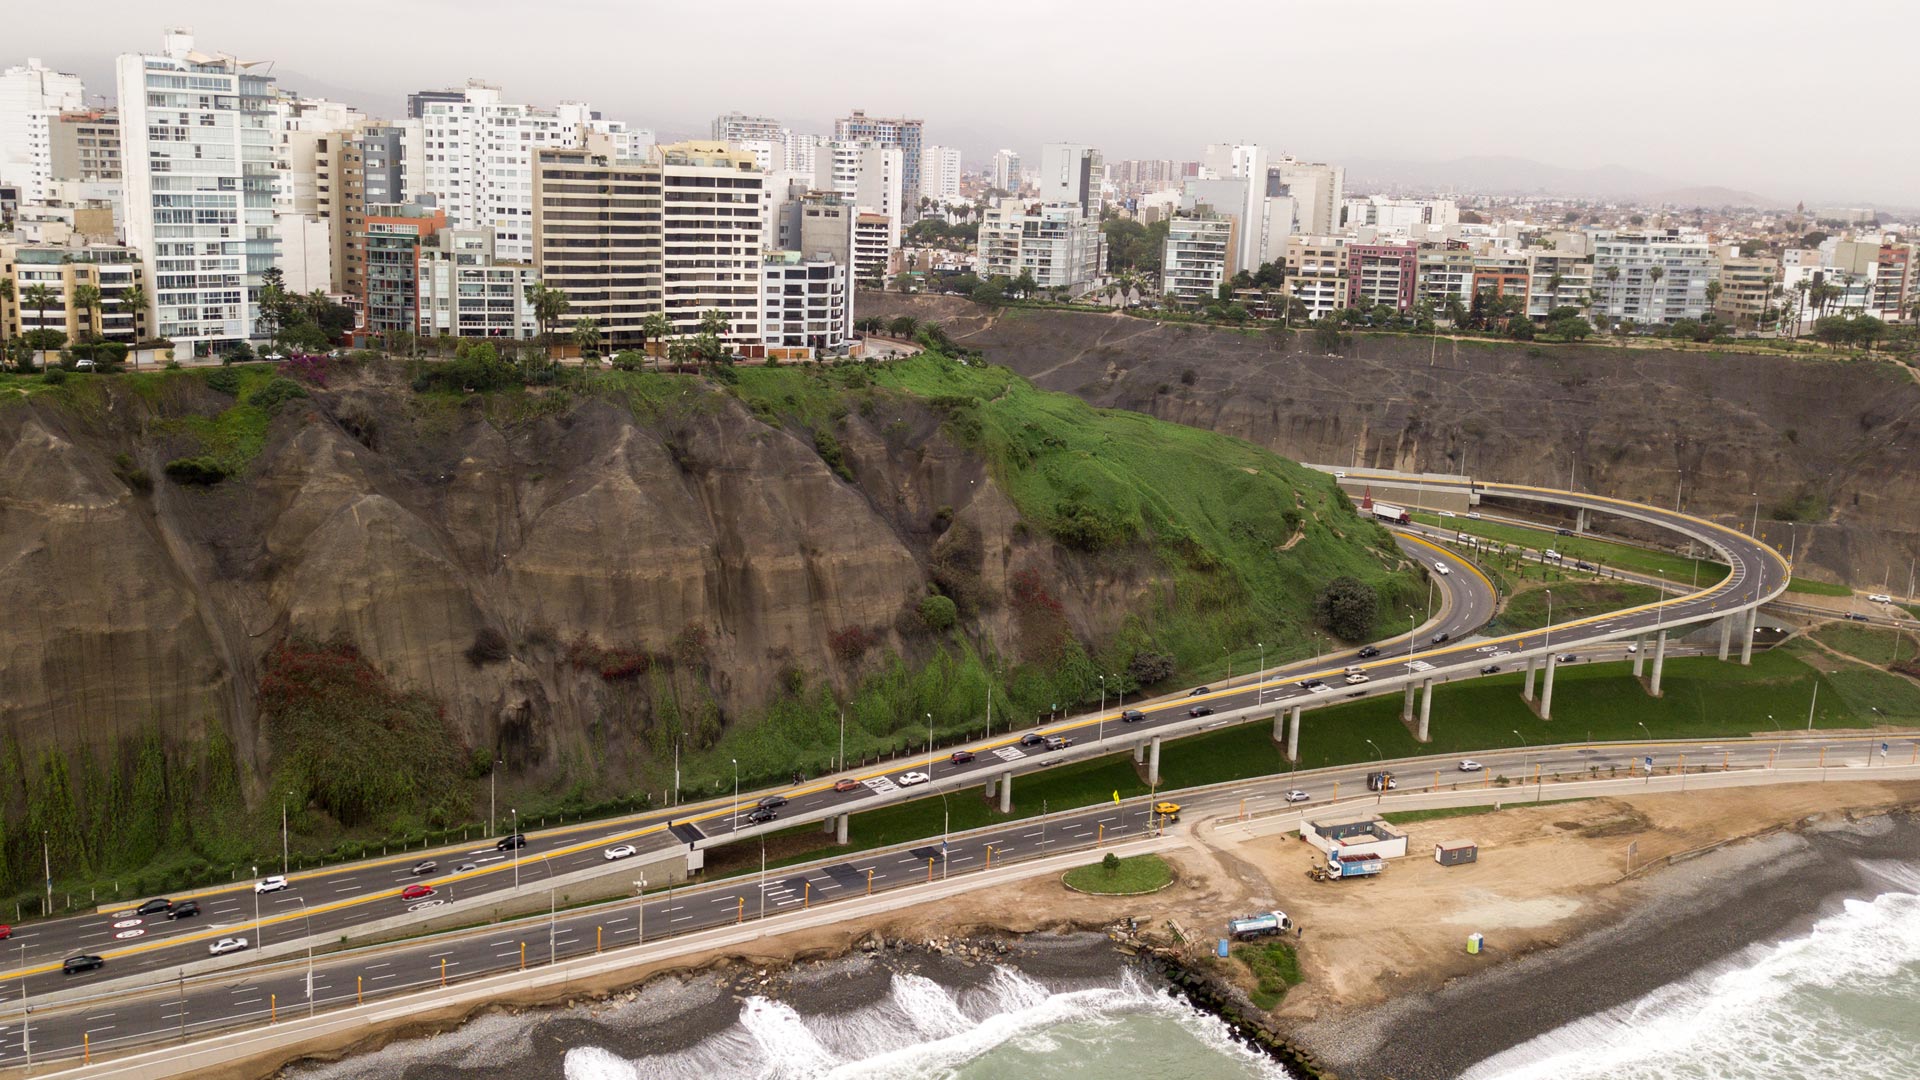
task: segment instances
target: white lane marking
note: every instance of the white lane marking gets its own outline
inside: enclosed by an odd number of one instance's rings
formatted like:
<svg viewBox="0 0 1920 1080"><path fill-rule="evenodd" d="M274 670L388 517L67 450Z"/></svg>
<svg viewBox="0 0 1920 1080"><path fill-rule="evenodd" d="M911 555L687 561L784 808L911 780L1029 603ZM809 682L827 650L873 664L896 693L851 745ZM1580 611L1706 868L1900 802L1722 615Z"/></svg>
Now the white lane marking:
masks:
<svg viewBox="0 0 1920 1080"><path fill-rule="evenodd" d="M670 922L675 923L692 920L693 916L683 916L671 919Z"/></svg>
<svg viewBox="0 0 1920 1080"><path fill-rule="evenodd" d="M1023 750L1014 746L1005 746L993 750L992 755L1004 761L1014 761L1027 756Z"/></svg>
<svg viewBox="0 0 1920 1080"><path fill-rule="evenodd" d="M861 781L863 785L880 794L888 794L898 789L897 785L888 777L882 776Z"/></svg>

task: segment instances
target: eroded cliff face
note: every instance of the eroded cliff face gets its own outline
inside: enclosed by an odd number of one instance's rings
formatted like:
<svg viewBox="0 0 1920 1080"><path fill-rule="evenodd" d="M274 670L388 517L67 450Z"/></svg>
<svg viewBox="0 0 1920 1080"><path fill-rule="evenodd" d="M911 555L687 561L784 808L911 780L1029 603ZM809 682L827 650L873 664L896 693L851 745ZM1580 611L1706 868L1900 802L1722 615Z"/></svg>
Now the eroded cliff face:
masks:
<svg viewBox="0 0 1920 1080"><path fill-rule="evenodd" d="M18 739L30 763L40 748L99 749L158 724L171 742L202 741L216 726L230 736L244 780L256 793L272 762L254 702L267 650L289 638L347 639L396 685L432 694L469 751L494 750L520 769L557 776L626 769L641 750L645 705L631 685L601 677L596 657L699 655L676 670L727 717L763 705L788 668L844 686L859 672L830 651L832 633L856 625L910 660L932 647L913 618L936 552L978 578L984 595L1004 595L1009 574L1034 567L1055 585L1074 629L1092 639L1112 631L1134 603L1157 587L1151 560L1085 560L1026 528L979 458L947 438L939 416L910 401L890 400L883 416L848 415L836 434L848 471L838 476L808 437L707 386L643 409L565 391L488 400L414 396L392 370L338 372L331 387L282 404L245 469L205 488L163 478L167 461L199 450L181 424L234 404L185 374L142 392L109 378L0 404L0 693L0 734ZM989 604L969 629L1019 648L1005 605Z"/></svg>
<svg viewBox="0 0 1920 1080"><path fill-rule="evenodd" d="M986 309L954 298L862 294L863 313L935 320L954 338L1048 389L1073 393L1098 406L1129 409L1243 438L1304 462L1468 473L1500 481L1567 486L1672 506L1744 524L1752 518L1757 492L1762 535L1797 556L1798 574L1903 592L1920 542L1920 471L1912 468L1920 390L1910 370L1895 364L1608 346L1517 345L1359 334L1341 356L1320 353L1307 333L1245 332L1078 312Z"/></svg>

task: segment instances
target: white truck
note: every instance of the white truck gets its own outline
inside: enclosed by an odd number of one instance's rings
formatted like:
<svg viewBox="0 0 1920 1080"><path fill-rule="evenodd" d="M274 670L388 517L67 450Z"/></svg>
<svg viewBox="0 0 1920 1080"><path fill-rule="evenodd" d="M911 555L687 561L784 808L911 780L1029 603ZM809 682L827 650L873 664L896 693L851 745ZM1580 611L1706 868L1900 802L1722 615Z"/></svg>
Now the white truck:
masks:
<svg viewBox="0 0 1920 1080"><path fill-rule="evenodd" d="M1228 926L1229 934L1237 940L1246 940L1283 933L1292 927L1291 919L1282 911L1271 911L1246 916L1230 920Z"/></svg>

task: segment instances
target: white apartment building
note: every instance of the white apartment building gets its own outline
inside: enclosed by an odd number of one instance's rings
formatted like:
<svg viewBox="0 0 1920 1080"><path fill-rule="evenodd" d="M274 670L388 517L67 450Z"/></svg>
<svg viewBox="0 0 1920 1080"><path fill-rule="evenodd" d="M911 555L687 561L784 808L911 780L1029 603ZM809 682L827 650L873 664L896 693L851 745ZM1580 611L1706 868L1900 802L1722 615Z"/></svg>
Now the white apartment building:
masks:
<svg viewBox="0 0 1920 1080"><path fill-rule="evenodd" d="M754 140L776 141L781 138L783 129L780 121L772 117L754 116L735 111L722 114L713 121L711 132L714 141L739 142Z"/></svg>
<svg viewBox="0 0 1920 1080"><path fill-rule="evenodd" d="M23 203L43 203L48 199L47 184L53 177L53 127L63 112L85 109L84 85L81 76L59 72L44 66L38 58L29 58L25 64L0 71L0 185L17 186Z"/></svg>
<svg viewBox="0 0 1920 1080"><path fill-rule="evenodd" d="M1437 229L1459 224L1458 203L1450 199L1399 199L1381 195L1345 198L1342 207L1342 219L1347 230L1363 226L1375 226L1385 230L1407 233L1419 225Z"/></svg>
<svg viewBox="0 0 1920 1080"><path fill-rule="evenodd" d="M824 144L817 153L814 185L817 190L834 192L849 198L863 213L884 215L890 219L887 235L888 251L899 247L901 225L907 216L904 153L899 147L874 143L836 140Z"/></svg>
<svg viewBox="0 0 1920 1080"><path fill-rule="evenodd" d="M533 260L532 201L534 155L542 148L580 146L581 132L578 124L565 122L557 113L503 100L498 87L471 80L456 100L433 99L421 102L422 152L425 174L417 188L433 196L436 206L447 213L450 222L469 227L493 227L499 257L513 261Z"/></svg>
<svg viewBox="0 0 1920 1080"><path fill-rule="evenodd" d="M697 335L702 313L719 309L730 322L726 340L735 345L761 345L762 242L768 210L765 174L759 171L752 156L719 142L686 142L660 146L662 209L662 272L664 313L679 335Z"/></svg>
<svg viewBox="0 0 1920 1080"><path fill-rule="evenodd" d="M894 239L898 225L890 216L856 209L852 227L852 269L857 281L865 283L882 283L890 267L892 253L898 249Z"/></svg>
<svg viewBox="0 0 1920 1080"><path fill-rule="evenodd" d="M1001 149L994 154L989 176L989 182L992 187L1012 194L1018 194L1022 185L1020 154L1011 149Z"/></svg>
<svg viewBox="0 0 1920 1080"><path fill-rule="evenodd" d="M1039 199L1044 204L1074 204L1081 207L1083 214L1097 219L1102 211L1105 170L1100 151L1090 145L1073 143L1048 143L1043 146L1039 179Z"/></svg>
<svg viewBox="0 0 1920 1080"><path fill-rule="evenodd" d="M1089 216L1075 203L1028 205L1017 199L1000 199L983 214L978 236L979 274L984 277L1003 275L1012 279L1029 272L1039 289L1063 288L1076 295L1098 284L1105 272L1105 248L1097 216Z"/></svg>
<svg viewBox="0 0 1920 1080"><path fill-rule="evenodd" d="M1219 287L1238 272L1236 222L1233 217L1212 214L1205 216L1184 216L1171 218L1163 252L1161 275L1162 294L1185 303L1202 305L1217 299Z"/></svg>
<svg viewBox="0 0 1920 1080"><path fill-rule="evenodd" d="M1671 230L1628 232L1601 231L1593 234L1593 289L1600 299L1594 309L1617 320L1630 320L1643 324L1702 318L1710 309L1705 287L1717 276L1717 265L1708 239L1701 234Z"/></svg>
<svg viewBox="0 0 1920 1080"><path fill-rule="evenodd" d="M925 194L937 203L955 201L960 197L961 155L959 148L942 146L927 146L923 152L922 175L926 189Z"/></svg>
<svg viewBox="0 0 1920 1080"><path fill-rule="evenodd" d="M158 335L175 340L178 357L213 354L223 345L250 340L257 332L257 295L262 273L277 262L273 210L276 141L272 121L273 79L265 73L267 64L198 52L191 31L169 30L159 54L123 54L116 61L116 83L121 109L127 242L145 258L155 317L148 323Z"/></svg>
<svg viewBox="0 0 1920 1080"><path fill-rule="evenodd" d="M1451 301L1470 308L1472 302L1475 263L1472 252L1464 248L1440 248L1419 251L1417 258L1418 280L1417 297L1431 305L1436 318L1446 318Z"/></svg>
<svg viewBox="0 0 1920 1080"><path fill-rule="evenodd" d="M654 131L647 128L633 128L623 121L607 119L585 102L561 101L555 112L562 125L571 125L575 130L575 145L583 145L589 135L599 136L620 160L641 160L648 157L656 140Z"/></svg>
<svg viewBox="0 0 1920 1080"><path fill-rule="evenodd" d="M814 359L844 351L852 338L853 304L847 266L828 257L808 257L797 251L773 251L764 254L761 317L763 339L770 355L783 359Z"/></svg>
<svg viewBox="0 0 1920 1080"><path fill-rule="evenodd" d="M526 293L538 276L530 263L498 261L491 228L442 228L420 246L418 253L419 333L428 336L448 335L463 338L531 339L540 329Z"/></svg>
<svg viewBox="0 0 1920 1080"><path fill-rule="evenodd" d="M1304 235L1322 237L1337 234L1340 228L1339 216L1344 198L1344 168L1328 164L1304 162L1285 156L1269 166L1268 195L1290 195L1296 203L1295 231Z"/></svg>

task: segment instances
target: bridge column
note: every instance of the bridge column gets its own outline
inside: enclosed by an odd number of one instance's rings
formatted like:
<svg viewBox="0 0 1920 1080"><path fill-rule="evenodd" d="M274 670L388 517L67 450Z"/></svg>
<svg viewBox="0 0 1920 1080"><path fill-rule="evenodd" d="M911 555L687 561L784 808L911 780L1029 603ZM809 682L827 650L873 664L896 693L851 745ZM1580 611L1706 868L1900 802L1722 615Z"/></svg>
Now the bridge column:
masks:
<svg viewBox="0 0 1920 1080"><path fill-rule="evenodd" d="M1290 724L1288 733L1286 754L1287 760L1295 762L1299 761L1297 746L1301 727L1302 707L1296 706L1290 710Z"/></svg>
<svg viewBox="0 0 1920 1080"><path fill-rule="evenodd" d="M1556 657L1551 654L1546 658L1542 692L1539 707L1539 714L1543 721L1550 718L1554 679L1554 675L1557 664Z"/></svg>
<svg viewBox="0 0 1920 1080"><path fill-rule="evenodd" d="M1414 716L1414 709L1416 685L1410 681L1406 685L1401 720L1405 723L1412 723Z"/></svg>
<svg viewBox="0 0 1920 1080"><path fill-rule="evenodd" d="M1132 754L1133 761L1136 765L1144 763L1145 758L1146 748L1144 744L1137 744L1133 747Z"/></svg>
<svg viewBox="0 0 1920 1080"><path fill-rule="evenodd" d="M1577 510L1575 529L1576 534L1584 535L1590 527L1589 509L1583 507Z"/></svg>
<svg viewBox="0 0 1920 1080"><path fill-rule="evenodd" d="M1416 737L1417 741L1424 743L1429 742L1429 720L1434 688L1433 680L1427 680L1422 685L1421 701L1418 727Z"/></svg>
<svg viewBox="0 0 1920 1080"><path fill-rule="evenodd" d="M1148 758L1148 781L1150 786L1157 786L1159 779L1161 748L1161 738L1155 735L1150 742L1150 750Z"/></svg>
<svg viewBox="0 0 1920 1080"><path fill-rule="evenodd" d="M833 835L836 831L836 816L822 820L822 833L828 835Z"/></svg>
<svg viewBox="0 0 1920 1080"><path fill-rule="evenodd" d="M1647 646L1643 635L1634 639L1635 649L1632 662L1632 674L1637 679L1643 676L1644 664Z"/></svg>
<svg viewBox="0 0 1920 1080"><path fill-rule="evenodd" d="M1536 667L1538 662L1537 658L1529 658L1526 662L1526 670L1522 694L1523 700L1531 703L1534 699L1534 691Z"/></svg>
<svg viewBox="0 0 1920 1080"><path fill-rule="evenodd" d="M999 812L1004 813L1010 813L1011 805L1012 774L1007 774L1001 778L999 793Z"/></svg>
<svg viewBox="0 0 1920 1080"><path fill-rule="evenodd" d="M985 782L984 789L984 798L991 800L994 798L997 788L998 779L990 779Z"/></svg>
<svg viewBox="0 0 1920 1080"><path fill-rule="evenodd" d="M1661 696L1661 685L1667 641L1667 633L1663 629L1657 636L1649 691L1651 695L1657 697Z"/></svg>
<svg viewBox="0 0 1920 1080"><path fill-rule="evenodd" d="M1750 665L1754 636L1757 629L1758 606L1748 610L1745 629L1741 649L1741 657L1740 662L1743 666Z"/></svg>
<svg viewBox="0 0 1920 1080"><path fill-rule="evenodd" d="M837 816L835 838L838 845L846 845L849 841L849 814L844 813Z"/></svg>
<svg viewBox="0 0 1920 1080"><path fill-rule="evenodd" d="M1729 660L1730 646L1735 616L1729 616L1721 621L1718 659L1724 661Z"/></svg>
<svg viewBox="0 0 1920 1080"><path fill-rule="evenodd" d="M1273 715L1273 727L1272 738L1274 742L1278 743L1283 741L1285 737L1285 726L1287 710L1279 710Z"/></svg>

